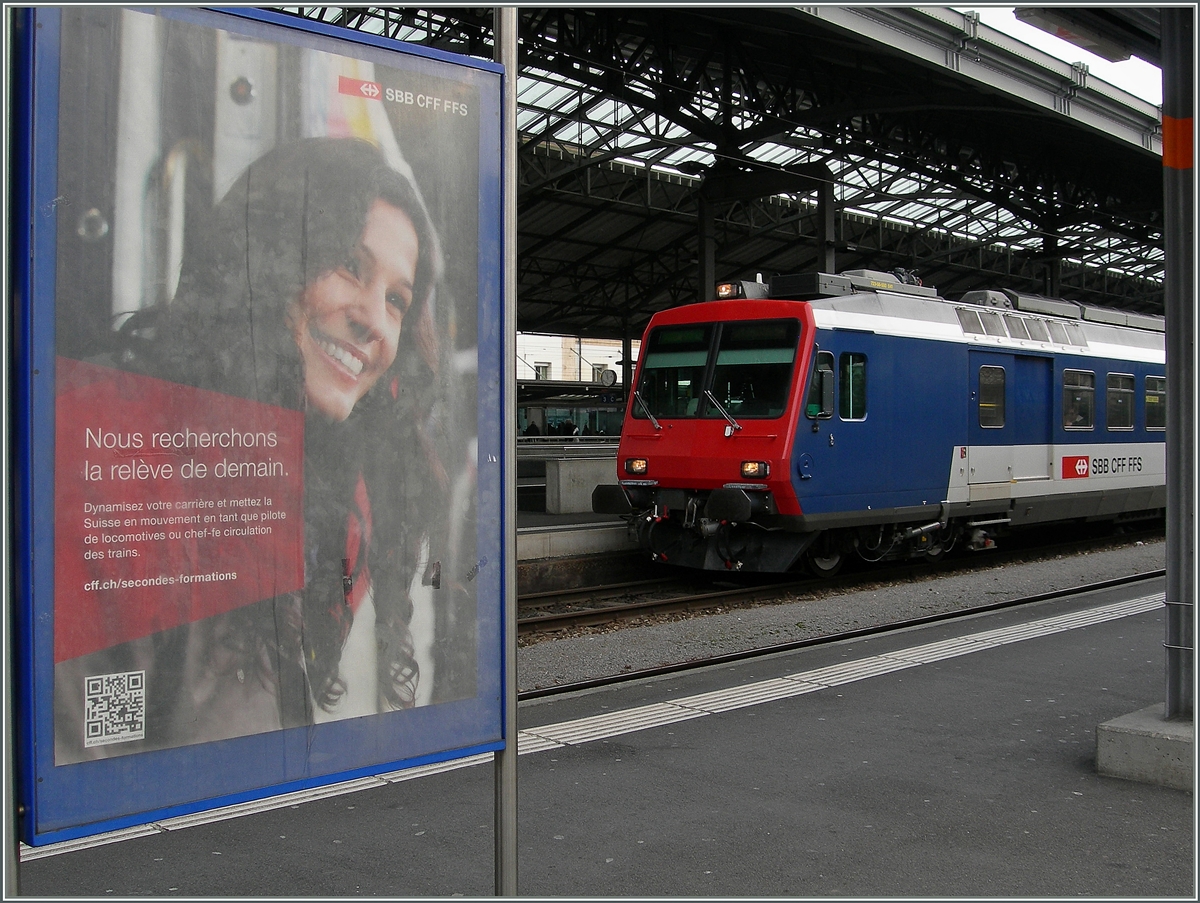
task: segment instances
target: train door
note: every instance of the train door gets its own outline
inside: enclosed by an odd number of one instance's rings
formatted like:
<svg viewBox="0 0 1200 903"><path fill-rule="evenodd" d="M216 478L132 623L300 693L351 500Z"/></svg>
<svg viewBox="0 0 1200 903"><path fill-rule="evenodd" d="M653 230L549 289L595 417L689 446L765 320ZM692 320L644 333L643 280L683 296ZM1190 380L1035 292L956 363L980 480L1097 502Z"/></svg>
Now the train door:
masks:
<svg viewBox="0 0 1200 903"><path fill-rule="evenodd" d="M1050 358L1017 354L1014 358L1016 380L1010 388L1016 413L1013 456L1013 480L1051 479L1053 393L1052 389L1052 362Z"/></svg>
<svg viewBox="0 0 1200 903"><path fill-rule="evenodd" d="M806 511L819 512L824 505L865 510L890 503L880 497L895 487L891 475L896 450L892 441L899 421L891 412L896 382L888 347L877 342L870 334L855 335L847 331L839 336L852 350L844 350L832 341L817 350L809 379L804 412L810 424L801 431L797 446L803 450L796 460L801 501Z"/></svg>
<svg viewBox="0 0 1200 903"><path fill-rule="evenodd" d="M1015 480L1046 479L1050 477L1050 456L1052 399L1051 388L1052 367L1049 358L993 352L970 352L971 408L969 415L969 454L968 467L970 483L1008 483Z"/></svg>

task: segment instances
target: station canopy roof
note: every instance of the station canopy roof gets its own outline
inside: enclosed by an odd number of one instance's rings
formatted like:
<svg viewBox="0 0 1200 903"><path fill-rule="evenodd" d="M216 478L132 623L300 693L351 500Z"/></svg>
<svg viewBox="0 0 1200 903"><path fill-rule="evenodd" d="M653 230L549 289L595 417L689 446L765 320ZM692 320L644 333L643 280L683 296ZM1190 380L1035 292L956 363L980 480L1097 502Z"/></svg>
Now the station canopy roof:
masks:
<svg viewBox="0 0 1200 903"><path fill-rule="evenodd" d="M700 199L712 209L716 279L748 279L824 268L818 227L820 185L832 185L832 232L837 270L905 268L951 299L978 288L1009 288L1144 313L1163 313L1163 184L1159 109L1089 75L1086 67L1060 62L947 8L697 6L686 7L521 8L519 12L518 330L608 337L637 336L653 312L711 293L700 288ZM487 59L493 58L493 9L290 7L286 11L350 28Z"/></svg>

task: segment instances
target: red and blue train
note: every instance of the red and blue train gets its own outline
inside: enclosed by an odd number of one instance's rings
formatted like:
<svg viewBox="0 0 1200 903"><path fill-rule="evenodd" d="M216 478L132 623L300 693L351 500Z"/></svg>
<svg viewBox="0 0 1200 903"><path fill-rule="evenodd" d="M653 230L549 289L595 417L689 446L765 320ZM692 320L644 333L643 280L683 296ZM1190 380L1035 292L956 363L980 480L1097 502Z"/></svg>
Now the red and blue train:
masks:
<svg viewBox="0 0 1200 903"><path fill-rule="evenodd" d="M981 550L1012 529L1055 522L1161 518L1165 510L1166 381L1163 319L1004 290L975 290L952 302L907 274L860 270L834 274L809 273L720 286L717 299L656 313L645 330L617 458L617 484L596 487L593 510L628 516L631 536L658 561L715 571L835 573L853 555L870 561L940 557L957 544Z"/></svg>

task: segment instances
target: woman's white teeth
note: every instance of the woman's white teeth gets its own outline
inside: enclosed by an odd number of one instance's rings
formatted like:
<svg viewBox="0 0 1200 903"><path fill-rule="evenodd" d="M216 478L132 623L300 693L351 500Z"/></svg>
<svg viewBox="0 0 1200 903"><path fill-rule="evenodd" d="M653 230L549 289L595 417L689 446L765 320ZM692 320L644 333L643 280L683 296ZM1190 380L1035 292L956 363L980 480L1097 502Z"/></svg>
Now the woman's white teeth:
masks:
<svg viewBox="0 0 1200 903"><path fill-rule="evenodd" d="M317 339L317 343L323 352L340 363L350 371L353 375L358 376L363 370L364 362L336 344Z"/></svg>

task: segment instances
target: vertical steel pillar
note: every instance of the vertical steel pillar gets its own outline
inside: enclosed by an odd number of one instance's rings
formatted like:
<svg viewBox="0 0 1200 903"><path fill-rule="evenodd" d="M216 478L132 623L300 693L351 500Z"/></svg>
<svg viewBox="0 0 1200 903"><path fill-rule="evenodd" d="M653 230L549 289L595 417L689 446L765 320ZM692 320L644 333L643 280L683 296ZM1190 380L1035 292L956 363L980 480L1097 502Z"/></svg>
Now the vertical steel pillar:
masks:
<svg viewBox="0 0 1200 903"><path fill-rule="evenodd" d="M1057 234L1051 233L1043 236L1042 245L1042 251L1045 261L1044 284L1044 294L1055 299L1061 296L1061 257L1059 253Z"/></svg>
<svg viewBox="0 0 1200 903"><path fill-rule="evenodd" d="M1195 386L1194 151L1194 13L1191 7L1163 7L1160 14L1163 57L1163 117L1164 213L1167 392L1167 470L1166 699L1164 716L1168 719L1193 719L1195 552Z"/></svg>
<svg viewBox="0 0 1200 903"><path fill-rule="evenodd" d="M494 11L494 59L504 66L501 109L503 296L503 396L504 462L503 469L504 577L503 648L504 748L495 754L494 858L496 896L517 896L517 769L518 747L516 657L517 588L516 583L516 384L515 365L516 357L517 157L516 123L518 67L517 62L518 15L516 7L497 7Z"/></svg>
<svg viewBox="0 0 1200 903"><path fill-rule="evenodd" d="M836 207L833 180L821 181L818 192L817 229L817 240L818 248L816 264L817 271L836 275L836 244L835 227Z"/></svg>
<svg viewBox="0 0 1200 903"><path fill-rule="evenodd" d="M699 280L697 300L701 302L711 300L714 296L716 282L715 261L715 214L712 203L701 194L698 199L698 276Z"/></svg>
<svg viewBox="0 0 1200 903"><path fill-rule="evenodd" d="M628 398L633 390L631 385L633 372L632 349L632 337L630 333L630 325L627 319L622 323L622 387L624 391L624 398Z"/></svg>

